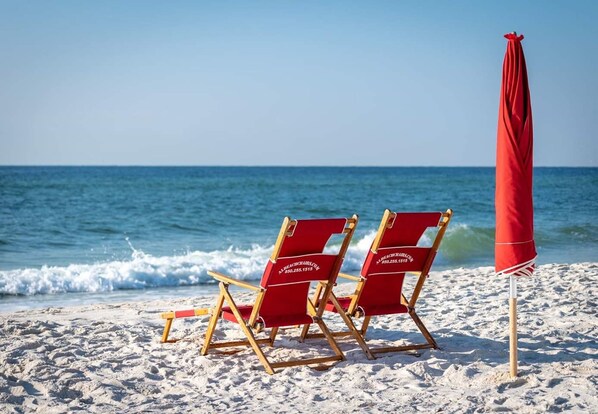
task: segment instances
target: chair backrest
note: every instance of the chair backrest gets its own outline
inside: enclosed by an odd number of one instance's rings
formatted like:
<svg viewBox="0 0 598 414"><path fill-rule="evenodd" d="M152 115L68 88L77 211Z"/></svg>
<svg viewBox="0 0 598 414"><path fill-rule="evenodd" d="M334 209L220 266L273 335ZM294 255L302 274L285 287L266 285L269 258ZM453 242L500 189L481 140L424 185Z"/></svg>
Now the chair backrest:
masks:
<svg viewBox="0 0 598 414"><path fill-rule="evenodd" d="M367 314L373 315L403 312L407 311L407 305L402 298L402 292L404 277L406 272L420 273L420 280L428 274L447 226L452 214L450 209L446 213L438 212L407 212L396 213L386 209L378 231L367 256L361 271L361 275L366 282L360 290L358 299L356 304ZM417 246L427 228L438 228L431 246ZM410 305L414 306L415 300ZM417 299L418 291L415 297Z"/></svg>
<svg viewBox="0 0 598 414"><path fill-rule="evenodd" d="M273 253L262 276L261 285L264 289L263 294L258 297L250 323L254 322L259 317L265 320L270 316L279 316L307 315L307 305L310 283L320 281L328 281L333 282L337 276L359 217L355 215L348 219L344 218L293 220L287 217L283 222ZM343 235L340 247L337 253L324 253L324 249L331 237L336 234Z"/></svg>

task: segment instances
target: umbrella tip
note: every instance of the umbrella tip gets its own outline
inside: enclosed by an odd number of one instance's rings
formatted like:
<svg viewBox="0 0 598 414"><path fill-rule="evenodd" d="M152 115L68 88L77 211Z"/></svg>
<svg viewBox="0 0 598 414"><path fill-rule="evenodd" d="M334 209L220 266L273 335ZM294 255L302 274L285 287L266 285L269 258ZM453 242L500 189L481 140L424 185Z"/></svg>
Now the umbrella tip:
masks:
<svg viewBox="0 0 598 414"><path fill-rule="evenodd" d="M504 37L510 40L515 40L519 41L523 40L524 36L522 35L518 35L517 32L514 31L504 35Z"/></svg>

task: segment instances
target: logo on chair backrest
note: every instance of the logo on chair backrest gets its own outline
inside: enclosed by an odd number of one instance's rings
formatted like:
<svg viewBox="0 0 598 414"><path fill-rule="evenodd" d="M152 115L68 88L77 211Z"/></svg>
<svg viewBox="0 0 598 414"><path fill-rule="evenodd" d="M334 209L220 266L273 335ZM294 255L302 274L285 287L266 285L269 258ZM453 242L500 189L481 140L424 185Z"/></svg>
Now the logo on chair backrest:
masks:
<svg viewBox="0 0 598 414"><path fill-rule="evenodd" d="M377 265L381 265L403 263L410 263L414 261L413 257L409 254L402 252L397 253L391 253L381 257L376 262Z"/></svg>
<svg viewBox="0 0 598 414"><path fill-rule="evenodd" d="M278 274L287 274L303 272L308 272L317 271L321 268L319 265L311 261L298 261L287 265L282 268L278 271Z"/></svg>

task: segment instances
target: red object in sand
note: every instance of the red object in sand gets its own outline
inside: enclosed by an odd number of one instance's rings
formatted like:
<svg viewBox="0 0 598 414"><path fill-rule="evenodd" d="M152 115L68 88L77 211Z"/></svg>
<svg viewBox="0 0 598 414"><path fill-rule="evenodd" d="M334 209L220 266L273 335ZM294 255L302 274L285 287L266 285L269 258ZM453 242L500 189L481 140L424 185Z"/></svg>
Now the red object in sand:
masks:
<svg viewBox="0 0 598 414"><path fill-rule="evenodd" d="M535 266L536 251L534 240L532 185L533 175L533 136L532 113L526 65L521 42L523 36L512 33L504 36L509 40L504 60L500 101L497 137L496 184L495 206L496 214L495 270L498 274L520 276L532 274Z"/></svg>

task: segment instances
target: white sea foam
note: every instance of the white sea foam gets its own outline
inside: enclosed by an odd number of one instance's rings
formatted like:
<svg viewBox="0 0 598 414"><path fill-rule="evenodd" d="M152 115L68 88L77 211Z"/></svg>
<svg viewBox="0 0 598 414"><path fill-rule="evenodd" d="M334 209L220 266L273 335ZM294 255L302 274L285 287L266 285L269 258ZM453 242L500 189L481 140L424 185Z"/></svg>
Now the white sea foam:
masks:
<svg viewBox="0 0 598 414"><path fill-rule="evenodd" d="M26 295L69 292L99 292L126 289L137 289L166 286L178 286L202 284L212 280L207 274L208 270L221 271L239 279L259 279L272 248L254 246L246 250L231 248L227 250L207 252L195 251L184 255L156 257L144 253L138 250L133 251L131 259L126 261L115 261L92 264L72 264L66 267L46 266L39 268L19 269L0 272L0 294L17 295Z"/></svg>

